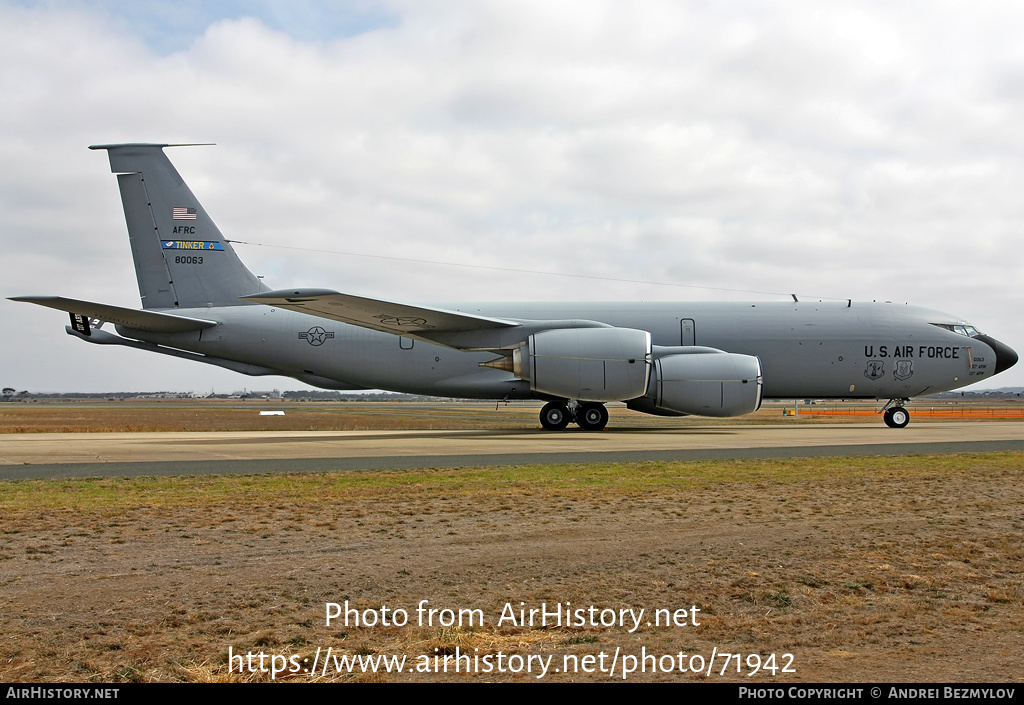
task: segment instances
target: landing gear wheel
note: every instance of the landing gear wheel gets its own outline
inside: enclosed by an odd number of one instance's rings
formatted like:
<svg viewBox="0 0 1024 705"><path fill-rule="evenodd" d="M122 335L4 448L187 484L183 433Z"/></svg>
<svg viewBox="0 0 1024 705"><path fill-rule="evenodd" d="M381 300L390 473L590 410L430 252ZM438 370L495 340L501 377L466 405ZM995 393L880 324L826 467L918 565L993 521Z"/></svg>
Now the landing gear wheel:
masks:
<svg viewBox="0 0 1024 705"><path fill-rule="evenodd" d="M909 424L910 418L910 414L904 407L896 406L888 409L884 412L883 417L884 421L889 428L904 428Z"/></svg>
<svg viewBox="0 0 1024 705"><path fill-rule="evenodd" d="M609 416L607 410L603 404L591 402L580 405L576 412L576 422L583 430L590 431L601 431L607 424Z"/></svg>
<svg viewBox="0 0 1024 705"><path fill-rule="evenodd" d="M550 431L560 431L566 428L570 420L570 415L567 405L561 402L548 402L542 409L540 413L540 421L544 429Z"/></svg>

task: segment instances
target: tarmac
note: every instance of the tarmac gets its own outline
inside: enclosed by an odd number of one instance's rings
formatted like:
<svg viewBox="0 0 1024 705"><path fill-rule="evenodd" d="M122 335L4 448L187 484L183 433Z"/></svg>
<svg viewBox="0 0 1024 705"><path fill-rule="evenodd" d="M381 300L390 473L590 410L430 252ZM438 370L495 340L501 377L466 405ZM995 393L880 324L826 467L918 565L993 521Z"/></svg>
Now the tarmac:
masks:
<svg viewBox="0 0 1024 705"><path fill-rule="evenodd" d="M1024 451L1024 422L984 422L914 423L903 429L890 429L881 424L720 425L643 429L609 429L595 434L572 429L558 434L537 430L271 431L241 432L78 433L0 434L0 479L229 474L277 472L312 472L474 466L756 458L779 458L1005 451Z"/></svg>

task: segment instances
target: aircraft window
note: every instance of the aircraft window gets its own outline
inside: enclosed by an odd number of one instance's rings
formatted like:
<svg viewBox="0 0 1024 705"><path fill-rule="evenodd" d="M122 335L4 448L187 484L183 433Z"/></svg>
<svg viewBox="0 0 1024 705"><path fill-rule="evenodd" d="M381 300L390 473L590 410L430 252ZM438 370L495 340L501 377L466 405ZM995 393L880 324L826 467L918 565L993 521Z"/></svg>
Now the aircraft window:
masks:
<svg viewBox="0 0 1024 705"><path fill-rule="evenodd" d="M967 337L977 337L981 332L972 326L960 324L948 324L932 323L934 326L948 330Z"/></svg>

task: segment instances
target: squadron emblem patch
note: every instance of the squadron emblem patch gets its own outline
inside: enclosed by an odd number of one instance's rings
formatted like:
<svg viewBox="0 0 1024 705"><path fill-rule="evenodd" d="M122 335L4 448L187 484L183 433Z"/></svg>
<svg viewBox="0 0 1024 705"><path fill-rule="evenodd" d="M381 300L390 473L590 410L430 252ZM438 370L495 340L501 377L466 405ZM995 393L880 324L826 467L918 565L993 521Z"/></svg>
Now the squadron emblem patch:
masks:
<svg viewBox="0 0 1024 705"><path fill-rule="evenodd" d="M893 373L894 379L901 381L907 380L913 376L913 364L911 360L901 360L896 363L896 368Z"/></svg>

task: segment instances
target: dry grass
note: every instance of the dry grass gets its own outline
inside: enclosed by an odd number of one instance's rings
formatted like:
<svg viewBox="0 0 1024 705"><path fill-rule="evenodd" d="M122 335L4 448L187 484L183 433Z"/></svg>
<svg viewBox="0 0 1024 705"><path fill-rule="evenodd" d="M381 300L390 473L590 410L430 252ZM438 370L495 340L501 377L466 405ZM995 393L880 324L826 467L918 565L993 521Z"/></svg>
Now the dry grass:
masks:
<svg viewBox="0 0 1024 705"><path fill-rule="evenodd" d="M165 507L190 507L201 510L245 503L257 508L272 498L273 503L350 503L386 499L390 504L428 502L441 492L452 501L477 502L489 498L509 507L520 497L572 502L606 494L642 498L670 491L707 489L726 483L770 483L775 486L812 481L839 474L850 482L856 478L911 477L919 473L957 473L964 464L964 454L931 455L925 467L915 456L825 457L808 461L788 459L765 459L677 462L597 463L582 465L542 465L424 469L331 473L279 473L273 474L87 478L0 481L0 513L39 512L68 509L83 513L138 510Z"/></svg>
<svg viewBox="0 0 1024 705"><path fill-rule="evenodd" d="M279 403L262 400L158 400L92 401L48 403L9 403L0 405L0 433L137 432L184 431L252 431L285 430L292 431L434 429L517 429L538 427L539 402L520 402L497 405L493 402L415 402L371 403L351 402ZM769 403L753 414L728 421L735 424L861 423L876 416L881 404L857 403L804 406L801 416L783 416L783 410L792 410L792 404ZM1020 420L1024 405L1011 402L997 406L970 400L966 402L921 402L910 409L924 414L933 408L942 415L929 417L929 421L962 421L963 417L952 414L958 411L989 420ZM723 419L692 417L667 419L635 413L620 405L609 405L612 426L627 428L640 428L721 424ZM260 410L285 410L285 416L259 416ZM839 415L819 415L830 410L845 412ZM1008 410L1006 415L995 415L995 411Z"/></svg>
<svg viewBox="0 0 1024 705"><path fill-rule="evenodd" d="M470 468L408 472L10 482L0 483L0 679L8 681L236 681L268 677L228 672L227 649L308 657L329 647L337 654L431 656L459 649L481 654L587 655L605 651L710 654L713 648L739 653L793 653L798 680L1000 681L1024 679L1019 654L1024 631L1023 456L1018 452L914 457L631 464L528 468ZM616 628L533 628L495 624L504 604L567 602L577 606L657 608L701 607L701 627L644 629L635 634ZM325 626L324 603L348 601L359 610L403 607L412 613L423 598L435 607L481 609L488 621L472 628ZM512 675L328 675L327 680L533 680ZM634 680L686 680L693 675L637 675ZM732 675L726 679L763 683L771 677ZM572 679L601 680L608 676L579 674Z"/></svg>

